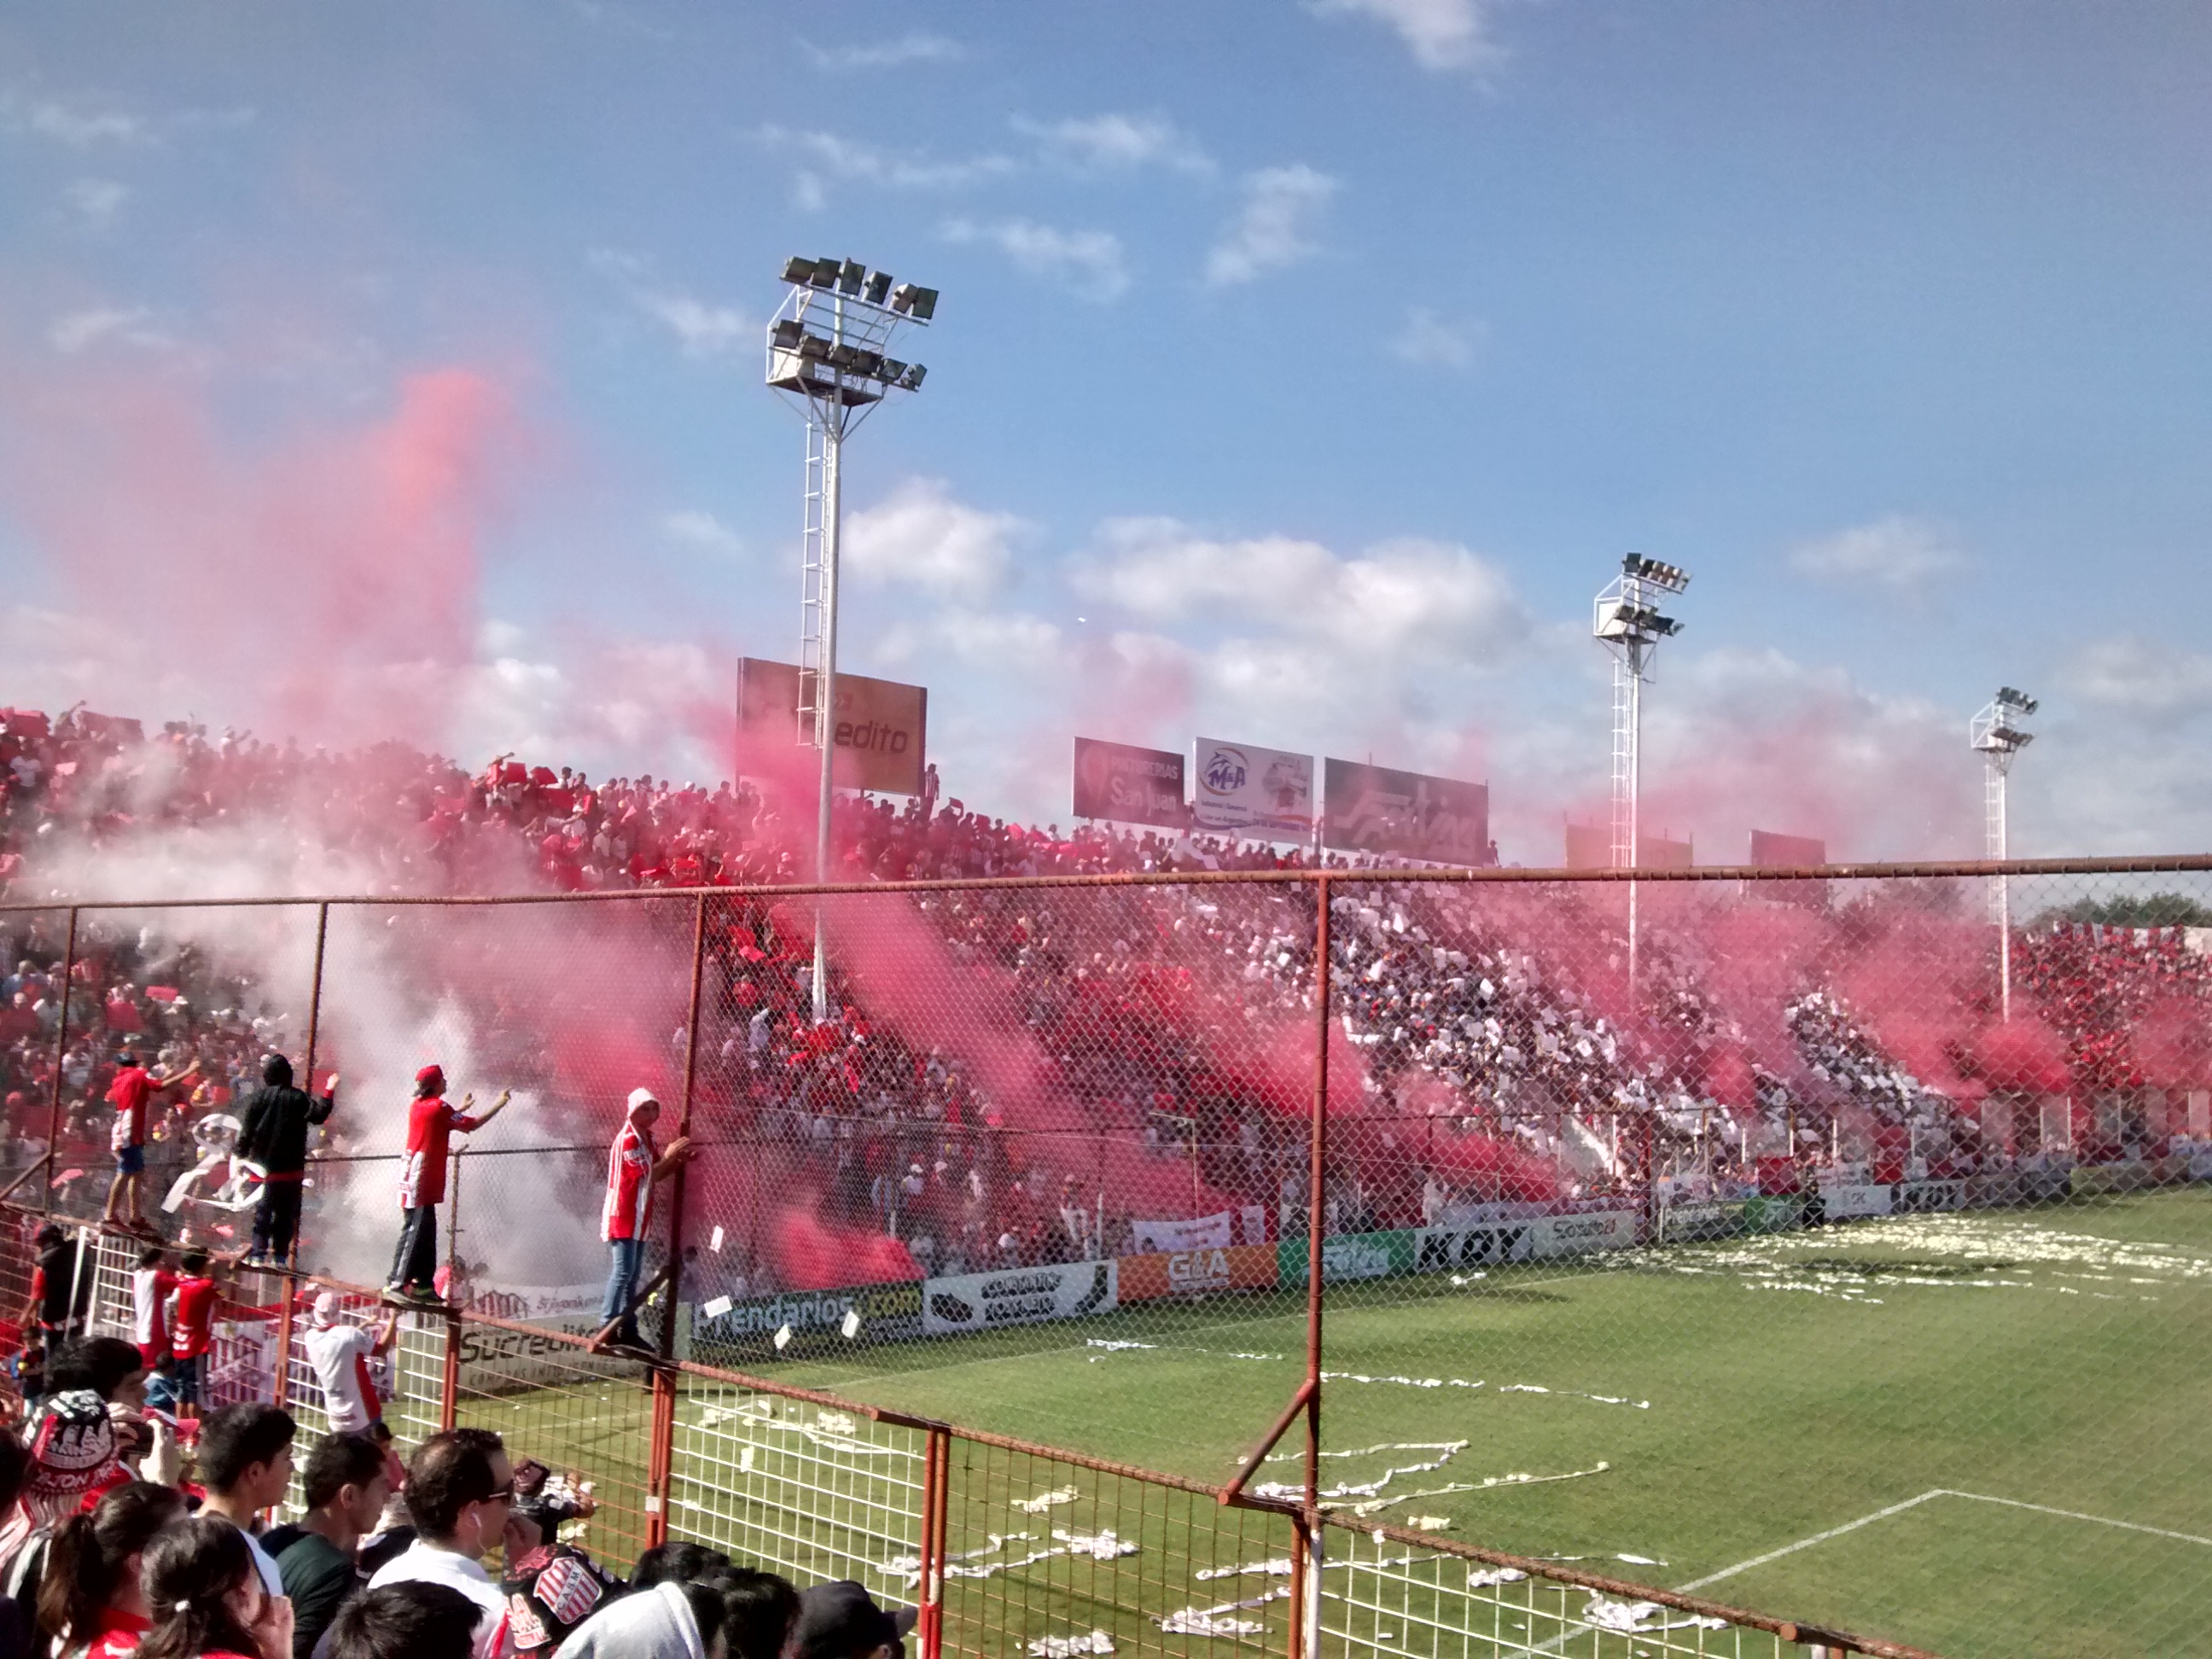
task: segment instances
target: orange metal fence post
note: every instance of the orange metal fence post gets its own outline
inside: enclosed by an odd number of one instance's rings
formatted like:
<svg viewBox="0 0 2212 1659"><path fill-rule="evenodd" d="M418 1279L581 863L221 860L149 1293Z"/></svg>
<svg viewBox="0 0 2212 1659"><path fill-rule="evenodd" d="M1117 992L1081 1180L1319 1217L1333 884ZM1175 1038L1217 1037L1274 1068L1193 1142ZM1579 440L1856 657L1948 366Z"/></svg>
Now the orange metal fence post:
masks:
<svg viewBox="0 0 2212 1659"><path fill-rule="evenodd" d="M1330 878L1325 874L1316 878L1316 1043L1315 1087L1310 1121L1308 1235L1307 1424L1304 1513L1299 1524L1299 1547L1294 1553L1291 1659L1307 1659L1316 1651L1320 1583L1317 1572L1306 1570L1307 1559L1318 1543L1323 1312L1324 1308L1327 1128L1332 983Z"/></svg>
<svg viewBox="0 0 2212 1659"><path fill-rule="evenodd" d="M449 1310L445 1316L446 1340L441 1366L440 1411L440 1426L441 1431L455 1428L458 1421L458 1403L461 1376L462 1318L458 1311Z"/></svg>
<svg viewBox="0 0 2212 1659"><path fill-rule="evenodd" d="M947 1530L951 1452L950 1433L940 1427L929 1430L925 1445L924 1477L919 1545L920 1596L917 1627L921 1659L940 1659L943 1640L943 1571Z"/></svg>
<svg viewBox="0 0 2212 1659"><path fill-rule="evenodd" d="M658 1545L667 1539L674 1459L673 1439L678 1401L674 1363L678 1321L682 1309L684 1246L689 1163L678 1165L673 1173L669 1212L668 1275L662 1293L665 1307L659 1338L659 1361L651 1370L653 1404L645 1503L647 1545ZM709 896L702 893L696 899L692 971L685 1035L684 1062L677 1139L689 1139L692 1130Z"/></svg>
<svg viewBox="0 0 2212 1659"><path fill-rule="evenodd" d="M655 1364L649 1369L652 1406L647 1464L643 1504L647 1547L651 1547L666 1542L669 1528L670 1493L672 1482L673 1436L677 1401L677 1372L668 1364Z"/></svg>

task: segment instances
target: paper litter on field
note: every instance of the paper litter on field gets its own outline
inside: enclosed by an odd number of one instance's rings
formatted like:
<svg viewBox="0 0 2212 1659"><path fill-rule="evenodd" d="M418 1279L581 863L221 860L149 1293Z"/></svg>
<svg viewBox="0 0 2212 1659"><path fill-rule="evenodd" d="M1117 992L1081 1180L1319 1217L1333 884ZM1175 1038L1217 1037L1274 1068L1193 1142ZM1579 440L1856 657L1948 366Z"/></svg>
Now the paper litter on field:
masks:
<svg viewBox="0 0 2212 1659"><path fill-rule="evenodd" d="M1633 1634L1656 1634L1675 1629L1727 1629L1724 1620L1691 1615L1671 1619L1664 1605L1647 1601L1620 1601L1594 1594L1580 1616L1580 1622L1596 1629Z"/></svg>
<svg viewBox="0 0 2212 1659"><path fill-rule="evenodd" d="M862 1322L861 1318L856 1309L848 1310L841 1326L842 1334L848 1340L856 1337L861 1328Z"/></svg>
<svg viewBox="0 0 2212 1659"><path fill-rule="evenodd" d="M720 1296L702 1304L701 1310L703 1316L709 1319L719 1318L731 1311L734 1305L733 1299L727 1296Z"/></svg>
<svg viewBox="0 0 2212 1659"><path fill-rule="evenodd" d="M787 1322L777 1330L773 1340L775 1347L780 1351L787 1347L793 1339L793 1333L792 1326Z"/></svg>
<svg viewBox="0 0 2212 1659"><path fill-rule="evenodd" d="M1051 1535L1066 1546L1069 1553L1102 1560L1117 1559L1137 1554L1139 1547L1133 1541L1121 1540L1110 1529L1094 1534L1074 1533L1055 1528Z"/></svg>
<svg viewBox="0 0 2212 1659"><path fill-rule="evenodd" d="M1038 1514L1050 1508L1076 1502L1079 1495L1079 1487L1071 1484L1041 1493L1029 1498L1012 1500L1012 1507L1026 1513Z"/></svg>
<svg viewBox="0 0 2212 1659"><path fill-rule="evenodd" d="M1454 1523L1449 1517L1438 1516L1409 1516L1405 1518L1405 1524L1415 1529L1431 1532L1449 1529Z"/></svg>
<svg viewBox="0 0 2212 1659"><path fill-rule="evenodd" d="M1109 1655L1116 1650L1109 1634L1103 1630L1095 1630L1087 1634L1043 1638L1028 1644L1027 1651L1037 1659L1076 1659L1076 1656Z"/></svg>
<svg viewBox="0 0 2212 1659"><path fill-rule="evenodd" d="M710 1238L710 1249L716 1254L720 1254L723 1249L725 1239L724 1228L719 1224L713 1228Z"/></svg>
<svg viewBox="0 0 2212 1659"><path fill-rule="evenodd" d="M1528 1576L1525 1571L1504 1567L1472 1569L1468 1573L1467 1582L1470 1588L1488 1588L1524 1581Z"/></svg>
<svg viewBox="0 0 2212 1659"><path fill-rule="evenodd" d="M1293 1571L1291 1558L1284 1557L1227 1567L1201 1570L1193 1575L1197 1581L1212 1581L1253 1574L1287 1577Z"/></svg>

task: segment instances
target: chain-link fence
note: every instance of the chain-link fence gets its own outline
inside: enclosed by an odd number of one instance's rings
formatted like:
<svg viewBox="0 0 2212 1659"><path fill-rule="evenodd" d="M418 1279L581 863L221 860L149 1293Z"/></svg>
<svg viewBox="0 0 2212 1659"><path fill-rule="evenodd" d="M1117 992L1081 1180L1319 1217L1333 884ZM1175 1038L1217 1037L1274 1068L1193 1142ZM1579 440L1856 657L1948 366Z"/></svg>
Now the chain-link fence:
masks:
<svg viewBox="0 0 2212 1659"><path fill-rule="evenodd" d="M1242 1474L1245 1527L1357 1527L1359 1547L1324 1551L1303 1640L1434 1655L1427 1633L1563 1651L1737 1651L1698 1619L1710 1592L1955 1652L2209 1650L2185 1601L2211 1528L2193 1465L2212 1172L2212 860L2173 860L1814 872L1296 873L636 895L560 902L207 906L0 913L9 949L87 994L9 1050L15 1201L59 1218L98 1216L115 1165L100 1085L125 1034L156 1064L147 1209L216 1248L243 1249L259 1189L223 1149L265 1049L287 1048L309 1084L344 1077L307 1172L301 1267L357 1283L389 1276L416 1072L436 1063L471 1116L512 1091L501 1119L455 1137L439 1220L440 1287L483 1317L471 1358L428 1395L465 1419L573 1440L609 1501L592 1526L625 1548L664 1527L722 1540L805 1577L850 1571L886 1593L885 1563L988 1549L1037 1562L947 1578L948 1633L963 1599L1027 1630L1097 1607L1190 1615L1191 1631L1094 1620L1111 1642L1289 1640L1283 1607L1200 1600L1222 1523L1186 1545L1157 1516L1129 1567L963 1497L990 1437L1171 1478L1115 1505L1220 1486L1294 1397L1316 1414ZM607 1288L610 1144L633 1090L662 1103L653 1152L688 1138L693 1159L662 1168L627 1298ZM629 1301L660 1368L580 1350ZM1155 1564L1188 1557L1188 1605L1152 1607ZM831 967L824 1021L813 1013L817 925ZM1129 1540L1106 1511L1060 1531ZM276 1279L246 1275L240 1305L276 1299ZM945 1494L947 1536L924 1537L933 1491ZM932 1452L931 1422L979 1431Z"/></svg>

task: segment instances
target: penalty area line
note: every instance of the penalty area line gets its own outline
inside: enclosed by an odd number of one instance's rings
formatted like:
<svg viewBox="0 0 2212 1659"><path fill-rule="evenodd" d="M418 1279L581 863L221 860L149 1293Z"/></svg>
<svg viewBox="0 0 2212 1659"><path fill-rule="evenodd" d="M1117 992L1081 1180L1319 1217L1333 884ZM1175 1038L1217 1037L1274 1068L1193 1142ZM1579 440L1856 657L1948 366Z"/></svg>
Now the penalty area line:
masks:
<svg viewBox="0 0 2212 1659"><path fill-rule="evenodd" d="M1693 1593L1732 1577L1905 1511L1938 1498L1950 1498L1991 1504L2104 1526L2212 1547L2212 1538L2160 1528L1996 1496L1938 1487L1783 1547L1739 1563L1679 1587L1682 1593Z"/></svg>

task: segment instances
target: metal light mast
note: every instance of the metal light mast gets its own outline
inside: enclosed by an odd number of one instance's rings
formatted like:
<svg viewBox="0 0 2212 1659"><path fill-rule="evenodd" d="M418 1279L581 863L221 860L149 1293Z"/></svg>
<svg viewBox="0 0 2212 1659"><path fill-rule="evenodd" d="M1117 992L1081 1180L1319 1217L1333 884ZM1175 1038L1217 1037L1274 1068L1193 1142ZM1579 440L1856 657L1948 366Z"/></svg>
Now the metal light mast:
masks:
<svg viewBox="0 0 2212 1659"><path fill-rule="evenodd" d="M1970 747L1982 753L1984 762L1985 856L1994 862L2008 859L2008 776L2015 757L2033 739L2025 720L2037 711L2039 702L2011 687L2002 687L1991 702L1972 717L1969 730ZM2008 878L1999 873L1991 896L1999 932L1999 951L2001 1018L2009 1021L2011 990Z"/></svg>
<svg viewBox="0 0 2212 1659"><path fill-rule="evenodd" d="M1690 583L1687 571L1632 552L1624 556L1620 575L1602 589L1594 603L1594 635L1613 658L1611 790L1611 866L1632 872L1638 863L1641 701L1647 667L1660 641L1681 631L1680 621L1659 613L1654 602L1661 595L1680 595ZM1632 878L1627 884L1628 981L1632 1006L1636 994L1638 940L1637 884Z"/></svg>
<svg viewBox="0 0 2212 1659"><path fill-rule="evenodd" d="M786 294L768 328L766 380L799 406L806 422L801 630L796 741L819 753L816 879L830 882L836 681L837 587L842 445L846 436L891 392L919 390L927 369L888 355L907 324L927 325L933 315L938 291L903 283L849 259L793 258L783 270ZM830 1018L823 906L817 900L812 998L817 1024Z"/></svg>

